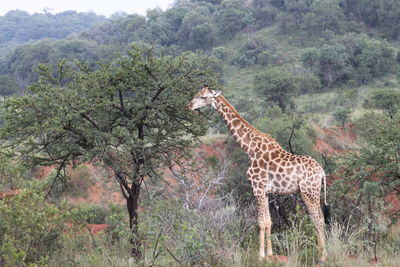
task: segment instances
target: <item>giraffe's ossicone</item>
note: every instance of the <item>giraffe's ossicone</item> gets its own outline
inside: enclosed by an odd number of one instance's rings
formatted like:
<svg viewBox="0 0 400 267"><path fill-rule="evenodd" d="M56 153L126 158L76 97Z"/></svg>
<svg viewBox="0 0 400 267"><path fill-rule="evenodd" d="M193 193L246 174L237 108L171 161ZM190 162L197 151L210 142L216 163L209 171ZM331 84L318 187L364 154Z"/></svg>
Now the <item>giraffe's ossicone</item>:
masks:
<svg viewBox="0 0 400 267"><path fill-rule="evenodd" d="M261 132L257 130L241 117L232 105L223 97L219 91L210 90L206 85L193 99L188 106L189 109L194 110L207 106L211 106L219 112L227 125L232 135L249 157L251 163L246 175L252 186L254 195L256 197L258 212L258 219L260 230L260 259L265 257L264 243L265 231L267 235L267 256L272 256L272 246L270 237L272 224L269 211L268 198L268 194L287 194L300 192L302 198L306 205L317 230L318 244L320 252L320 260L324 263L327 255L325 241L324 220L320 203L320 195L321 187L323 180L326 190L326 183L324 170L316 160L307 156L301 156L292 154L286 151L269 135Z"/></svg>

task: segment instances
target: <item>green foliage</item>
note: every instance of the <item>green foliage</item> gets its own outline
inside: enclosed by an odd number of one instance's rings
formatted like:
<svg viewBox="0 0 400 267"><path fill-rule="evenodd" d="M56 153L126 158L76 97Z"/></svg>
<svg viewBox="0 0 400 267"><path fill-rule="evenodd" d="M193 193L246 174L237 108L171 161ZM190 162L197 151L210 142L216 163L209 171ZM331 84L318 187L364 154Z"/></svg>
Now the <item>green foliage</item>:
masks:
<svg viewBox="0 0 400 267"><path fill-rule="evenodd" d="M385 204L385 197L390 194L399 195L398 188L400 184L400 153L400 148L399 144L400 136L400 114L398 113L391 119L386 116L375 113L370 113L364 115L355 122L357 133L360 139L358 150L347 154L340 160L340 169L339 173L341 177L335 182L334 187L335 197L340 203L347 202L347 210L339 210L337 215L339 219L358 227L365 225L367 226L365 235L367 240L374 245L374 256L376 256L376 249L386 231L389 222L384 220L382 213L386 211ZM392 216L391 219L393 223L400 219L396 216ZM349 211L356 211L350 215Z"/></svg>
<svg viewBox="0 0 400 267"><path fill-rule="evenodd" d="M239 50L237 55L236 56L232 61L233 64L238 66L241 67L247 67L258 63L260 55L263 51L264 53L267 48L267 47L264 41L259 38L250 38L252 39L247 39L246 41ZM263 60L266 61L268 60Z"/></svg>
<svg viewBox="0 0 400 267"><path fill-rule="evenodd" d="M44 261L50 256L61 249L62 245L61 240L61 236L66 227L66 214L62 212L54 206L46 203L42 195L30 190L25 190L17 196L0 201L0 218L1 222L0 229L0 261L1 265L12 266L23 266L26 264Z"/></svg>
<svg viewBox="0 0 400 267"><path fill-rule="evenodd" d="M372 108L381 109L385 111L390 118L393 118L396 113L400 110L400 92L390 89L381 89L373 92L372 93L369 98L366 99L363 105L367 108Z"/></svg>
<svg viewBox="0 0 400 267"><path fill-rule="evenodd" d="M384 32L389 38L396 39L400 36L400 32L398 28L394 27L393 26L393 25L397 25L400 21L400 15L399 17L400 7L397 1L395 0L385 0L383 1L377 1L379 4L379 8L376 10L378 19L379 19L378 24L383 30Z"/></svg>
<svg viewBox="0 0 400 267"><path fill-rule="evenodd" d="M302 73L304 74L297 75L295 78L298 87L301 94L320 92L322 87L322 85L320 79L313 73Z"/></svg>
<svg viewBox="0 0 400 267"><path fill-rule="evenodd" d="M313 35L318 35L323 32L329 30L335 32L340 32L343 27L344 16L343 11L340 6L341 1L337 0L321 0L317 1L312 1L313 3L309 13L304 16L304 24L301 25L301 27Z"/></svg>
<svg viewBox="0 0 400 267"><path fill-rule="evenodd" d="M4 70L4 74L9 74L6 76L0 76L8 78L8 83L14 82L10 76L11 75L20 82L17 83L24 89L30 84L38 81L38 74L34 71L39 64L48 64L55 68L60 60L65 59L72 61L76 60L85 61L93 64L102 57L106 59L111 55L107 56L102 52L111 52L108 50L104 51L98 48L94 42L78 39L66 39L62 40L46 40L31 44L24 45L19 47L7 55L3 61L3 63L9 67Z"/></svg>
<svg viewBox="0 0 400 267"><path fill-rule="evenodd" d="M346 52L346 48L341 44L335 45L330 45L324 44L320 49L320 59L319 63L320 67L320 71L324 78L324 81L326 81L328 87L345 73L348 59L348 56Z"/></svg>
<svg viewBox="0 0 400 267"><path fill-rule="evenodd" d="M278 68L270 68L264 70L256 75L254 81L254 88L261 97L264 98L267 103L277 104L281 109L286 109L293 105L292 97L298 93L298 87L296 81L296 76L288 72Z"/></svg>
<svg viewBox="0 0 400 267"><path fill-rule="evenodd" d="M378 247L385 244L384 238L387 233L389 224L398 222L398 216L384 216L388 210L388 206L385 202L388 195L393 194L398 195L399 193L397 189L400 185L399 174L400 167L399 158L400 146L399 148L400 132L399 121L400 117L398 112L392 119L381 114L373 113L369 113L364 115L355 122L356 128L356 132L359 138L359 148L355 151L350 152L339 159L340 167L336 174L341 177L333 183L333 187L331 191L334 195L332 199L333 206L341 207L342 203L346 202L346 209L338 208L335 216L338 220L354 227L362 232L362 238L365 243L363 247L369 247L373 258L379 257Z"/></svg>
<svg viewBox="0 0 400 267"><path fill-rule="evenodd" d="M75 11L67 11L53 15L48 13L37 13L30 15L26 12L18 10L13 10L0 17L0 47L15 42L20 43L47 38L54 38L59 39L67 37L70 33L75 33L87 30L106 20L104 16L98 16L93 13L79 13ZM5 54L4 51L0 50L0 55Z"/></svg>
<svg viewBox="0 0 400 267"><path fill-rule="evenodd" d="M102 206L93 204L81 204L77 209L79 214L85 218L86 218L86 222L90 224L104 224L106 223L106 219L109 214L109 213L108 209Z"/></svg>
<svg viewBox="0 0 400 267"><path fill-rule="evenodd" d="M157 48L166 47L176 56L187 50L212 51L215 45L228 48L226 40L240 34L251 40L238 49L233 49L231 60L226 62L244 68L251 67L255 64L266 66L281 65L288 58L299 58L302 63L319 77L324 88L334 88L345 83L355 86L368 83L372 80L393 71L396 65L394 58L395 50L388 42L381 39L382 35L396 38L398 30L392 22L397 20L396 14L397 7L394 0L374 1L359 0L349 1L328 0L310 1L275 1L259 0L255 1L233 0L224 1L176 1L166 12L159 9L149 10L145 17L137 14L125 16L116 16L93 29L84 32L59 42L46 40L12 51L0 61L0 75L9 74L15 77L22 91L39 77L33 73L38 62L55 65L61 59L88 61L92 66L100 59L111 58L117 53L123 53L131 43L143 43L150 44ZM261 42L257 42L259 34L279 41L279 45L272 50ZM284 35L280 36L274 30L277 26L286 33L290 33L290 38ZM78 16L80 13L67 12L67 16ZM299 56L297 48L306 48ZM286 45L292 42L293 48ZM367 32L369 36L358 33ZM50 17L59 15L45 14ZM367 31L365 25L372 28Z"/></svg>
<svg viewBox="0 0 400 267"><path fill-rule="evenodd" d="M217 58L218 59L222 60L226 59L226 58L228 54L225 48L223 47L215 47L212 52L213 56Z"/></svg>
<svg viewBox="0 0 400 267"><path fill-rule="evenodd" d="M14 245L17 241L13 238L7 235L6 234L3 238L2 246L0 249L1 252L0 261L3 265L7 267L20 266L24 266L21 264L25 261L26 255L27 257L26 252L21 249L16 248Z"/></svg>
<svg viewBox="0 0 400 267"><path fill-rule="evenodd" d="M73 166L71 167L73 168L69 169L68 178L69 178L71 182L67 192L70 196L75 197L83 197L87 195L89 187L93 182L90 178L92 177L91 176L89 168L84 164L82 164L77 166ZM55 180L58 177L54 177Z"/></svg>
<svg viewBox="0 0 400 267"><path fill-rule="evenodd" d="M350 118L352 113L352 110L348 108L343 107L339 107L333 114L333 116L336 120L340 122L343 128L345 128L346 121L347 123Z"/></svg>
<svg viewBox="0 0 400 267"><path fill-rule="evenodd" d="M265 3L257 4L263 1L253 1L253 5L254 9L253 8L252 14L254 18L254 21L256 28L260 28L271 25L275 22L276 16L278 12L278 10L273 6L269 4ZM267 2L269 1L265 1L263 2Z"/></svg>
<svg viewBox="0 0 400 267"><path fill-rule="evenodd" d="M181 24L177 33L178 40L183 46L193 50L200 49L204 49L211 48L214 40L213 33L211 18L204 15L198 12L193 12L193 11L185 14Z"/></svg>
<svg viewBox="0 0 400 267"><path fill-rule="evenodd" d="M392 72L395 61L395 51L394 47L384 40L375 39L363 34L352 34L350 33L334 39L332 44L325 44L318 48L307 48L302 51L300 55L300 60L304 66L317 73L322 79L323 84L328 87L332 86L334 83L351 81L356 84L363 84L369 82L374 78Z"/></svg>
<svg viewBox="0 0 400 267"><path fill-rule="evenodd" d="M90 31L85 31L80 34L82 38L91 40L95 41L98 45L121 44L126 44L135 41L139 41L139 36L143 34L143 32L147 26L145 17L135 14L124 17L118 18L113 20L105 22L99 25L95 28Z"/></svg>
<svg viewBox="0 0 400 267"><path fill-rule="evenodd" d="M14 77L10 75L0 75L0 95L3 96L8 96L13 94L17 92L19 88L18 87L17 83Z"/></svg>
<svg viewBox="0 0 400 267"><path fill-rule="evenodd" d="M72 66L64 61L59 63L56 76L50 67L42 64L39 68L41 79L31 86L31 94L7 99L4 106L5 125L1 130L3 140L10 140L10 145L18 148L21 154L32 165L58 165L57 177L62 177L68 164L78 159L84 162L96 160L114 173L128 201L127 206L130 219L130 227L134 234L134 247L138 250L138 239L136 233L138 200L144 177L159 178L160 166L168 166L178 157L184 156L194 138L204 133L204 121L193 113L187 112L186 105L202 84L216 85L216 81L198 58L190 54L174 57L163 54L158 57L154 55L153 50L133 48L125 56L121 56L106 64L98 66L98 70L91 70L90 66L80 63Z"/></svg>
<svg viewBox="0 0 400 267"><path fill-rule="evenodd" d="M310 68L311 71L313 71L313 69L318 62L319 62L321 57L320 51L321 50L314 47L303 49L300 55L300 60L303 64L306 67Z"/></svg>
<svg viewBox="0 0 400 267"><path fill-rule="evenodd" d="M342 7L345 13L348 18L357 21L365 23L368 27L375 27L379 29L381 33L382 33L388 37L394 39L398 38L399 34L397 27L392 27L399 22L399 8L400 8L395 0L359 0L353 1L347 0L342 2Z"/></svg>
<svg viewBox="0 0 400 267"><path fill-rule="evenodd" d="M6 149L2 149L0 152L0 191L7 191L11 189L16 189L20 188L21 184L23 183L24 173L26 170L21 161L15 161L13 151Z"/></svg>
<svg viewBox="0 0 400 267"><path fill-rule="evenodd" d="M85 168L78 168L66 179L63 168L71 159L94 160L109 167L130 187L143 175L148 175L150 180L156 180L158 168L185 149L191 140L185 139L204 133L204 121L184 110L186 103L203 83L213 84L196 68L201 65L193 54L181 54L186 50L197 50L212 54L205 63L229 89L226 93L238 109L261 130L271 133L285 148L299 154L313 155L314 132L305 116L294 113L289 107L309 101L308 112L316 113L321 124L326 124L326 112L337 110L334 114L343 124L351 110L358 106L358 96L374 82L395 88L398 81L384 77L398 69L397 46L384 39L397 40L399 33L399 7L396 0L253 0L184 0L176 1L166 12L159 9L149 10L146 15L117 15L93 29L94 23L82 21L76 12L67 12L64 19L58 15L44 14L31 15L16 10L0 18L0 55L5 55L0 60L0 94L8 96L39 80L25 96L12 98L6 101L6 125L4 139L17 145L26 164L61 164L60 174L56 171L42 184L29 185L41 189L53 187L47 199L58 203L62 194L83 195L90 184ZM245 177L248 161L247 156L230 142L228 147L230 165L224 187L217 190L216 195L224 199L232 196L234 203L219 203L195 211L186 209L181 201L157 200L144 209L140 227L145 259L136 264L168 266L195 264L261 266L257 259L257 226L252 208L252 189ZM382 219L383 199L388 192L396 193L398 186L398 95L396 90L379 90L368 97L363 107L382 109L386 115L367 115L356 122L361 140L359 150L339 160L340 171L344 177L329 190L337 219L355 228L362 236L354 239L361 244L344 244L345 248L335 255L334 244L329 240L331 264L355 265L353 261L347 262L349 252L359 254L356 264L367 263L370 257L365 251L373 250L372 243L385 245L387 250L380 260L383 265L398 252L399 242L387 243L387 223ZM1 265L14 266L32 264L58 266L130 266L127 237L132 236L126 228L127 219L118 209L95 206L84 206L69 217L84 222L105 222L110 225L104 237L76 236L57 238L56 247L46 254L47 241L28 242L29 247L12 234L0 237ZM291 263L301 265L312 264L314 239L308 226L296 224L295 231L280 231L291 226L287 215L296 211L297 197L270 197L275 234L274 241L277 252L291 255ZM22 165L5 152L0 154L0 188L6 190L23 186ZM22 43L47 37L58 38L83 29L87 31L62 40L44 40L15 48ZM132 42L154 48L141 53L125 52ZM46 63L49 67L39 67L40 76L33 72L39 63ZM219 163L216 157L210 157L207 162L215 167ZM63 58L71 61L79 60L87 63L58 63ZM166 193L157 188L152 196ZM277 104L281 107L271 107L265 112L265 106ZM70 186L71 179L79 183L77 187ZM39 256L30 250L42 248ZM254 83L255 94L252 85L253 76L259 71ZM320 94L327 87L334 92ZM98 16L92 21L106 21ZM33 218L32 229L38 228ZM96 64L99 59L109 63ZM260 71L261 65L270 67ZM297 96L317 92L311 96ZM223 78L222 69L228 72ZM167 88L158 94L161 87ZM342 148L339 138L336 143Z"/></svg>
<svg viewBox="0 0 400 267"><path fill-rule="evenodd" d="M215 17L218 27L222 34L232 37L239 31L245 28L249 24L254 20L251 13L246 6L245 2L241 0L223 0L221 4L218 8L215 14Z"/></svg>
<svg viewBox="0 0 400 267"><path fill-rule="evenodd" d="M15 145L23 144L24 154L29 155L34 164L55 163L59 158L71 159L78 156L99 157L107 162L116 155L108 155L102 151L115 147L115 153L142 153L155 156L153 161L148 158L148 163L152 165L163 158L164 149L175 147L185 147L189 141L176 138L182 134L197 134L201 131L200 127L189 127L190 120L196 120L195 116L186 112L185 105L196 89L208 79L202 69L196 69L197 62L191 60L187 54L177 58L166 56L160 58L152 56L151 51L143 52L138 49L130 51L128 56L120 58L96 71L91 71L84 65L79 65L80 71L75 71L64 62L59 65L58 76L54 77L51 70L43 65L40 70L42 77L40 82L31 87L32 94L8 99L5 105L7 122L3 129L3 136L7 138L14 137ZM120 172L124 168L111 160L108 164ZM13 115L15 110L18 110L18 118ZM40 152L45 145L46 153ZM120 155L120 159L128 157ZM40 138L45 133L46 138ZM126 145L126 150L121 148Z"/></svg>

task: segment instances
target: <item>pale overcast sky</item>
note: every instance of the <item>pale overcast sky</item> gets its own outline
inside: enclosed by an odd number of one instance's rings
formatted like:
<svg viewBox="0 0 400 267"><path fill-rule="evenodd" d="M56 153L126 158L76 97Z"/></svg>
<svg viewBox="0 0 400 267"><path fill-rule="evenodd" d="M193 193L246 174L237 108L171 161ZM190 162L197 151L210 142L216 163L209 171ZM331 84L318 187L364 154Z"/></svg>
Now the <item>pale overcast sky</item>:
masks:
<svg viewBox="0 0 400 267"><path fill-rule="evenodd" d="M125 12L129 14L136 13L143 15L145 14L147 9L159 7L165 10L168 6L174 2L174 0L0 0L0 16L3 15L9 11L17 9L26 11L31 14L37 12L41 12L46 8L50 9L52 13L58 13L67 10L75 10L81 12L93 11L97 14L102 15L109 16L114 13L120 11Z"/></svg>

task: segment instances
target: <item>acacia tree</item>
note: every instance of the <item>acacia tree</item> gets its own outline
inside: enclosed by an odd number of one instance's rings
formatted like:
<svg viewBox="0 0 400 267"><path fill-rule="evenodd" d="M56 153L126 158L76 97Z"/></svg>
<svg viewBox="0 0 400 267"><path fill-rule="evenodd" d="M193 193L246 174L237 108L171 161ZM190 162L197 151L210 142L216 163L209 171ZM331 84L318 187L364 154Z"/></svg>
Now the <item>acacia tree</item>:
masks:
<svg viewBox="0 0 400 267"><path fill-rule="evenodd" d="M43 65L39 67L40 81L32 85L29 93L23 96L9 98L4 105L4 115L5 125L1 130L3 139L8 144L17 147L21 156L34 166L41 165L58 165L56 179L64 179L65 167L76 160L97 162L112 170L121 187L122 193L126 200L132 234L132 255L139 259L141 255L138 234L138 203L142 185L146 179L160 179L159 168L170 163L183 155L194 138L204 132L204 122L186 109L186 104L200 85L206 82L213 84L213 80L206 69L190 54L174 57L165 55L155 56L153 50L134 48L125 56L121 56L107 64L99 66L98 70L92 70L84 64L72 65L61 61L56 76L49 67Z"/></svg>
<svg viewBox="0 0 400 267"><path fill-rule="evenodd" d="M376 249L382 235L386 230L387 222L384 222L382 214L384 212L389 215L393 223L397 223L399 219L398 213L390 213L390 205L384 205L387 196L400 196L400 113L398 112L392 119L381 114L375 113L365 114L355 122L357 135L361 141L358 149L343 156L340 162L340 166L337 172L340 178L334 182L332 191L335 196L331 199L336 202L337 207L342 207L345 202L346 208L338 208L336 213L338 221L343 221L358 225L355 227L366 226L366 237L373 246L374 257L377 258Z"/></svg>
<svg viewBox="0 0 400 267"><path fill-rule="evenodd" d="M267 101L277 104L283 111L292 105L293 105L292 97L297 94L298 90L298 86L296 82L297 78L296 75L290 73L285 71L278 68L269 68L257 74L254 79L254 87L258 94L262 97Z"/></svg>

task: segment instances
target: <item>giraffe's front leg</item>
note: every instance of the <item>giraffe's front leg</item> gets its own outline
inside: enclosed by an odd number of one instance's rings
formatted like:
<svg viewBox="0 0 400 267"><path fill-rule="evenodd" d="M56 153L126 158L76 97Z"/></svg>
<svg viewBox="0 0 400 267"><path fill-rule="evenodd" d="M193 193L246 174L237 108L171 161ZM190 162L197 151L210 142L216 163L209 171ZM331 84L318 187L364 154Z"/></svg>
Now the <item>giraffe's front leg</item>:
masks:
<svg viewBox="0 0 400 267"><path fill-rule="evenodd" d="M260 259L264 259L265 257L265 233L267 233L267 256L271 256L272 254L272 245L270 236L271 232L271 221L269 213L268 201L268 197L264 195L260 196L256 196L258 214L259 232L259 242L260 240L259 255Z"/></svg>

